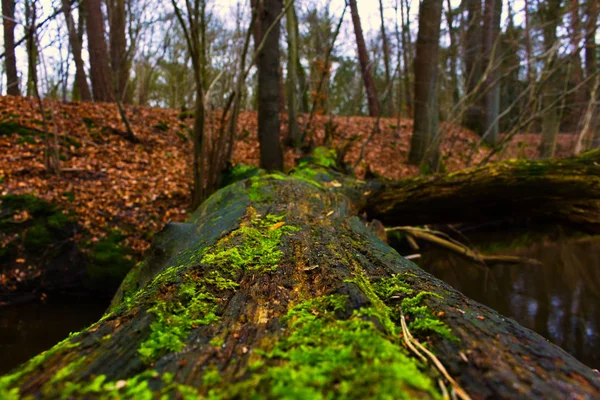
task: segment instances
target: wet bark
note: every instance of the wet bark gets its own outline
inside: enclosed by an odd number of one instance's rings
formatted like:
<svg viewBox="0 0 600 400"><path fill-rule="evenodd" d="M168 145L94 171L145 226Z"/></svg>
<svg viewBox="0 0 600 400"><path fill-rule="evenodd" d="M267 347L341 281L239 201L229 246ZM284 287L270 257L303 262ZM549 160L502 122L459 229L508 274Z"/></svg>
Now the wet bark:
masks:
<svg viewBox="0 0 600 400"><path fill-rule="evenodd" d="M217 398L278 398L284 396L374 398L442 398L438 379L450 390L462 391L472 398L596 398L600 392L598 374L540 336L467 297L415 266L381 241L357 215L374 200L388 204L381 186L377 195L365 195L373 186L318 169L309 174L301 169L291 176L265 175L241 181L218 191L199 207L185 224L170 224L157 237L148 258L129 273L106 315L92 326L74 335L0 379L0 395L76 398L97 398L103 395L143 398L206 396ZM543 183L558 204L562 201L552 179L543 179L558 169L580 177L585 173L595 174L595 185L598 189L597 152L577 159L522 165L506 163L488 171L488 187L508 189L494 181L507 182L517 190L513 194L527 198L522 181ZM448 373L443 377L430 358L419 359L405 345L410 333L433 352ZM476 185L481 169L448 175L438 180L453 180L455 186ZM576 189L580 200L589 195L579 183L571 182L570 190ZM423 199L432 196L423 180ZM418 181L406 181L409 191ZM433 178L427 183L435 189L437 181ZM391 220L391 210L381 215ZM402 189L398 184L387 194Z"/></svg>

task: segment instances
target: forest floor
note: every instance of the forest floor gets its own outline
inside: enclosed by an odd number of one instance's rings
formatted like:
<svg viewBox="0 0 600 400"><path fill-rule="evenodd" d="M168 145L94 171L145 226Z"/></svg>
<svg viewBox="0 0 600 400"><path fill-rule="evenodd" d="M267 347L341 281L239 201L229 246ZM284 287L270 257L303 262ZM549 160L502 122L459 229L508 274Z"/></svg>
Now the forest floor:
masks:
<svg viewBox="0 0 600 400"><path fill-rule="evenodd" d="M114 104L45 102L46 118L51 141L55 133L60 144L61 172L59 176L48 173L44 166L44 131L41 113L33 99L5 96L0 98L0 196L11 194L31 194L60 205L66 213L71 213L92 236L92 240L98 240L116 229L126 234L126 244L140 255L149 247L151 233L159 231L168 221L182 221L187 217L190 197L192 144L189 136L194 118L183 118L181 111L143 107L127 107L127 113L139 143L133 143L124 137L125 128ZM420 169L407 163L412 127L412 120L384 118L380 122L380 131L373 135L364 149L364 156L354 171L360 178L368 170L393 180L418 175ZM373 131L375 119L367 117L339 117L317 116L313 124L316 145L321 145L325 142L326 126L332 126L333 146L338 149L348 145L345 161L354 166L364 144ZM477 134L448 123L441 123L443 163L449 171L481 164L490 154L491 150L481 145ZM258 165L259 157L256 112L246 111L240 115L233 157L234 163ZM539 135L522 133L515 136L501 153L493 155L492 160L511 158L534 158L538 156ZM561 134L558 141L558 156L571 155L574 144L575 135ZM208 136L214 133L220 116L213 112L209 117ZM285 149L285 163L287 168L294 166L296 156L293 150ZM286 116L282 116L281 132L287 132Z"/></svg>

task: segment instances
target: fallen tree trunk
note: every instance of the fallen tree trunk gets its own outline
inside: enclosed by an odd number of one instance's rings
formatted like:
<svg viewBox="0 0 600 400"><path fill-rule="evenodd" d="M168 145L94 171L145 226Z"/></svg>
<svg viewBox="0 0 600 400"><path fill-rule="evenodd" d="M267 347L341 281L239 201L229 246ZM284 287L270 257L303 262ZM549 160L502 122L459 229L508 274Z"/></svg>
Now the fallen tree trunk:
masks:
<svg viewBox="0 0 600 400"><path fill-rule="evenodd" d="M446 398L451 391L460 398L597 398L600 394L599 375L562 350L531 331L468 298L404 259L373 234L356 214L364 208L365 185L329 173L305 169L296 171L292 176L272 175L256 177L230 185L209 198L185 224L171 224L155 241L150 256L127 276L105 317L0 379L0 398L36 397L53 398L158 398L164 394L171 398Z"/></svg>
<svg viewBox="0 0 600 400"><path fill-rule="evenodd" d="M519 219L527 218L564 223L593 232L600 232L600 150L595 150L575 158L544 160L513 160L460 171L441 176L421 177L376 186L369 193L367 211L369 215L382 221L387 225L410 225L456 223L475 223L507 218Z"/></svg>

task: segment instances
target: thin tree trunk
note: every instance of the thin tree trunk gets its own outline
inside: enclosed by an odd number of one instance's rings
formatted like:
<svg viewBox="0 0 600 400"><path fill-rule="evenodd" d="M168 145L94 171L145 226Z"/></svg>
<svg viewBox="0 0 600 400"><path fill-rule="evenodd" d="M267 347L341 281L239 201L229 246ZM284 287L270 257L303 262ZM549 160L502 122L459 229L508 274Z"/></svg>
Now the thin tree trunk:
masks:
<svg viewBox="0 0 600 400"><path fill-rule="evenodd" d="M287 8L286 17L288 45L288 64L287 68L288 96L288 140L290 145L297 149L301 147L301 136L298 123L298 91L297 68L299 63L298 50L298 39L297 35L298 29L294 6L293 4Z"/></svg>
<svg viewBox="0 0 600 400"><path fill-rule="evenodd" d="M369 114L372 117L377 117L380 113L380 106L374 81L372 75L372 67L366 47L357 6L357 0L349 0L349 4L356 38L357 49L359 61L361 67L362 75L368 102Z"/></svg>
<svg viewBox="0 0 600 400"><path fill-rule="evenodd" d="M126 17L125 0L108 0L107 5L109 20L109 34L110 56L113 85L115 89L115 95L120 101L124 101L126 97L125 93L129 78L129 62L127 58L126 37Z"/></svg>
<svg viewBox="0 0 600 400"><path fill-rule="evenodd" d="M482 63L481 58L482 50L482 30L481 26L482 16L482 0L467 0L467 30L465 55L466 75L466 94L472 96L464 116L463 125L469 129L481 134L482 130L481 124L482 120L482 112L480 103L474 93L482 77Z"/></svg>
<svg viewBox="0 0 600 400"><path fill-rule="evenodd" d="M449 54L450 62L450 77L452 96L452 107L458 104L460 99L457 69L458 48L456 27L454 25L454 14L451 3L451 0L447 0L447 8L446 17L448 26L450 42Z"/></svg>
<svg viewBox="0 0 600 400"><path fill-rule="evenodd" d="M14 14L15 2L14 0L2 0L3 25L5 56L5 68L7 79L7 95L20 96L21 94L19 87L19 80L16 63L14 30L15 26Z"/></svg>
<svg viewBox="0 0 600 400"><path fill-rule="evenodd" d="M87 75L85 71L85 66L82 57L82 45L76 29L71 11L71 4L69 0L62 0L62 8L65 18L68 31L69 39L70 44L76 69L75 78L78 95L81 101L91 101L92 99L91 92L87 80Z"/></svg>
<svg viewBox="0 0 600 400"><path fill-rule="evenodd" d="M415 63L415 112L413 132L409 156L409 162L418 165L427 165L431 172L436 172L439 161L438 123L438 92L437 88L438 76L438 67L439 41L442 6L442 0L422 0L419 11L419 30L417 39Z"/></svg>
<svg viewBox="0 0 600 400"><path fill-rule="evenodd" d="M114 98L113 94L114 92L111 77L111 71L109 65L109 58L104 33L104 20L100 0L85 0L86 4L86 12L89 56L90 60L90 75L94 100L98 102L112 102Z"/></svg>
<svg viewBox="0 0 600 400"><path fill-rule="evenodd" d="M572 55L572 84L575 86L579 85L583 80L583 72L581 56L581 48L580 44L582 37L579 0L570 0L571 28L570 37L573 50ZM580 121L584 115L583 111L585 108L585 89L582 89L575 92L573 96L573 105L570 109L575 121ZM581 129L581 124L577 127Z"/></svg>
<svg viewBox="0 0 600 400"><path fill-rule="evenodd" d="M379 0L379 7L381 23L381 27L382 43L384 60L385 74L385 78L386 86L387 90L392 90L391 63L389 39L388 38L385 27L383 0ZM393 96L387 96L386 104L384 107L387 105L387 111L388 117L393 117L395 106L394 108Z"/></svg>
<svg viewBox="0 0 600 400"><path fill-rule="evenodd" d="M268 170L283 170L283 154L280 141L280 124L279 120L280 104L280 98L279 41L280 31L278 21L265 39L263 48L259 51L258 60L258 130L260 150L260 166ZM265 34L268 28L275 23L278 15L282 10L282 0L264 0L262 8L259 13L261 30L260 35L261 39Z"/></svg>
<svg viewBox="0 0 600 400"><path fill-rule="evenodd" d="M532 55L531 32L530 22L529 1L531 0L524 0L525 22L525 30L524 34L525 36L525 50L527 78L528 78L527 83L528 85L532 85L535 80L535 76L534 69L532 63Z"/></svg>
<svg viewBox="0 0 600 400"><path fill-rule="evenodd" d="M487 70L486 91L483 100L483 108L484 112L481 132L486 143L493 146L498 142L499 130L499 123L498 119L500 106L500 85L498 81L499 75L499 68L497 65L500 43L499 39L500 29L500 22L502 10L502 0L486 0L484 14L483 49L483 64Z"/></svg>
<svg viewBox="0 0 600 400"><path fill-rule="evenodd" d="M594 73L598 73L597 64L597 46L596 39L598 19L600 8L598 0L587 0L587 5L586 10L587 18L585 26L585 51L586 77L591 80L587 90L590 101L594 101L593 113L591 117L591 123L590 127L592 132L592 140L587 147L590 148L600 148L600 121L598 121L600 115L598 103L598 92L594 88L591 77ZM591 96L595 91L596 97Z"/></svg>
<svg viewBox="0 0 600 400"><path fill-rule="evenodd" d="M555 74L554 67L556 63L556 57L551 50L556 43L556 29L559 23L561 0L550 0L539 5L543 26L543 33L544 49L547 54L545 70L546 74L546 81L542 90L542 107L545 111L542 117L542 139L540 147L540 156L543 158L553 157L556 149L556 141L560 123L556 107L549 106L554 103L558 94L557 82L553 79Z"/></svg>
<svg viewBox="0 0 600 400"><path fill-rule="evenodd" d="M413 117L413 97L410 89L413 87L411 80L412 52L410 28L409 9L410 11L408 0L400 0L400 4L402 28L402 45L403 67L403 77L407 117ZM404 5L404 1L406 1L406 8ZM406 20L405 17L405 9L406 11Z"/></svg>
<svg viewBox="0 0 600 400"><path fill-rule="evenodd" d="M35 87L38 81L37 72L38 57L37 55L38 51L37 44L35 40L35 32L37 20L37 0L25 0L24 4L25 6L25 21L24 32L26 39L26 47L28 62L28 67L27 88L26 92L27 96L32 97L36 96Z"/></svg>

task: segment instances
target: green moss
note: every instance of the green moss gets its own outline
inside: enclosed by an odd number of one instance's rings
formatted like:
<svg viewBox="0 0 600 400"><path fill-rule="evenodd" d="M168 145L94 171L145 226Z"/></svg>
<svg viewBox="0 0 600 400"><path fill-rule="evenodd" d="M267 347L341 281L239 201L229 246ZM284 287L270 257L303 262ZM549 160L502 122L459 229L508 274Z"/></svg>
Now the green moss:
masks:
<svg viewBox="0 0 600 400"><path fill-rule="evenodd" d="M138 352L144 362L149 363L155 360L166 352L179 352L185 347L184 340L193 326L207 325L220 319L216 314L217 306L217 298L207 291L206 284L202 279L195 279L186 275L185 280L181 285L175 298L170 301L157 301L153 307L147 311L157 316L151 325L151 332L147 340L141 343Z"/></svg>
<svg viewBox="0 0 600 400"><path fill-rule="evenodd" d="M158 124L154 125L154 127L153 128L160 131L165 132L169 129L168 124L164 121L160 121Z"/></svg>
<svg viewBox="0 0 600 400"><path fill-rule="evenodd" d="M434 313L426 306L421 304L423 298L426 296L441 298L443 297L433 292L422 291L415 296L410 298L406 298L402 300L401 305L403 313L412 317L408 325L409 330L413 333L426 333L435 332L441 336L453 341L459 341L459 339L454 335L449 327L443 322L433 315Z"/></svg>
<svg viewBox="0 0 600 400"><path fill-rule="evenodd" d="M0 399L6 400L19 399L19 388L15 385L20 378L31 373L35 370L44 365L47 360L58 352L62 350L70 349L79 346L79 343L71 343L72 335L57 344L50 349L34 357L27 362L16 369L13 373L0 377Z"/></svg>
<svg viewBox="0 0 600 400"><path fill-rule="evenodd" d="M175 382L174 374L170 373L159 374L156 370L147 370L129 379L114 381L106 381L106 375L100 375L87 382L65 382L61 388L53 393L61 398L93 398L106 400L108 399L115 400L124 398L133 399L150 400L156 398L182 398L185 400L195 400L201 398L199 391L195 388Z"/></svg>
<svg viewBox="0 0 600 400"><path fill-rule="evenodd" d="M216 367L209 367L204 371L203 380L204 385L209 386L214 386L218 384L222 381L221 375L219 371Z"/></svg>
<svg viewBox="0 0 600 400"><path fill-rule="evenodd" d="M330 168L334 168L336 165L336 161L337 155L335 150L324 147L318 147L314 149L312 156L304 158L299 161L298 167L301 168L309 167L310 165L322 167L327 169Z"/></svg>
<svg viewBox="0 0 600 400"><path fill-rule="evenodd" d="M262 174L264 171L256 167L239 164L233 166L226 169L221 178L220 187L224 187L236 182Z"/></svg>
<svg viewBox="0 0 600 400"><path fill-rule="evenodd" d="M405 399L421 397L426 393L435 398L439 398L434 381L420 370L417 362L408 357L404 349L379 330L365 317L374 314L372 309L355 310L348 319L338 320L338 314L346 308L347 296L331 295L308 300L292 308L283 320L288 324L289 334L278 342L273 350L265 354L269 366L259 367L260 371L248 381L230 389L224 397L234 396L259 398L264 397L299 399L338 399L361 398Z"/></svg>
<svg viewBox="0 0 600 400"><path fill-rule="evenodd" d="M0 136L12 136L12 134L17 134L23 137L40 136L44 133L35 129L31 129L23 126L16 123L10 122L4 122L0 124Z"/></svg>
<svg viewBox="0 0 600 400"><path fill-rule="evenodd" d="M226 268L254 270L263 272L275 270L283 253L278 248L283 234L298 231L299 228L283 224L283 217L270 214L264 217L254 216L249 222L245 222L225 240L220 241L212 251L204 255L202 263L212 264L222 269ZM237 245L232 244L237 241Z"/></svg>
<svg viewBox="0 0 600 400"><path fill-rule="evenodd" d="M24 234L24 244L26 248L30 251L36 252L42 250L49 245L53 241L53 237L48 230L46 226L42 221L38 221L36 224L27 229L27 230Z"/></svg>
<svg viewBox="0 0 600 400"><path fill-rule="evenodd" d="M395 275L390 278L384 278L379 280L373 284L374 290L378 297L386 301L396 297L402 296L403 298L400 304L403 313L411 317L408 326L411 333L420 334L418 333L427 334L433 332L450 340L457 341L457 337L453 335L451 330L445 323L434 316L434 312L430 310L427 306L421 304L423 299L427 296L442 298L441 296L435 293L426 291L420 292L412 297L405 297L412 294L413 290L401 275ZM399 321L401 317L397 311L391 316L395 321Z"/></svg>
<svg viewBox="0 0 600 400"><path fill-rule="evenodd" d="M97 242L91 245L89 252L89 256L90 260L87 266L87 271L89 282L92 288L102 286L116 287L121 283L128 271L132 268L135 263L132 250L122 244L124 236L116 231L109 234Z"/></svg>

